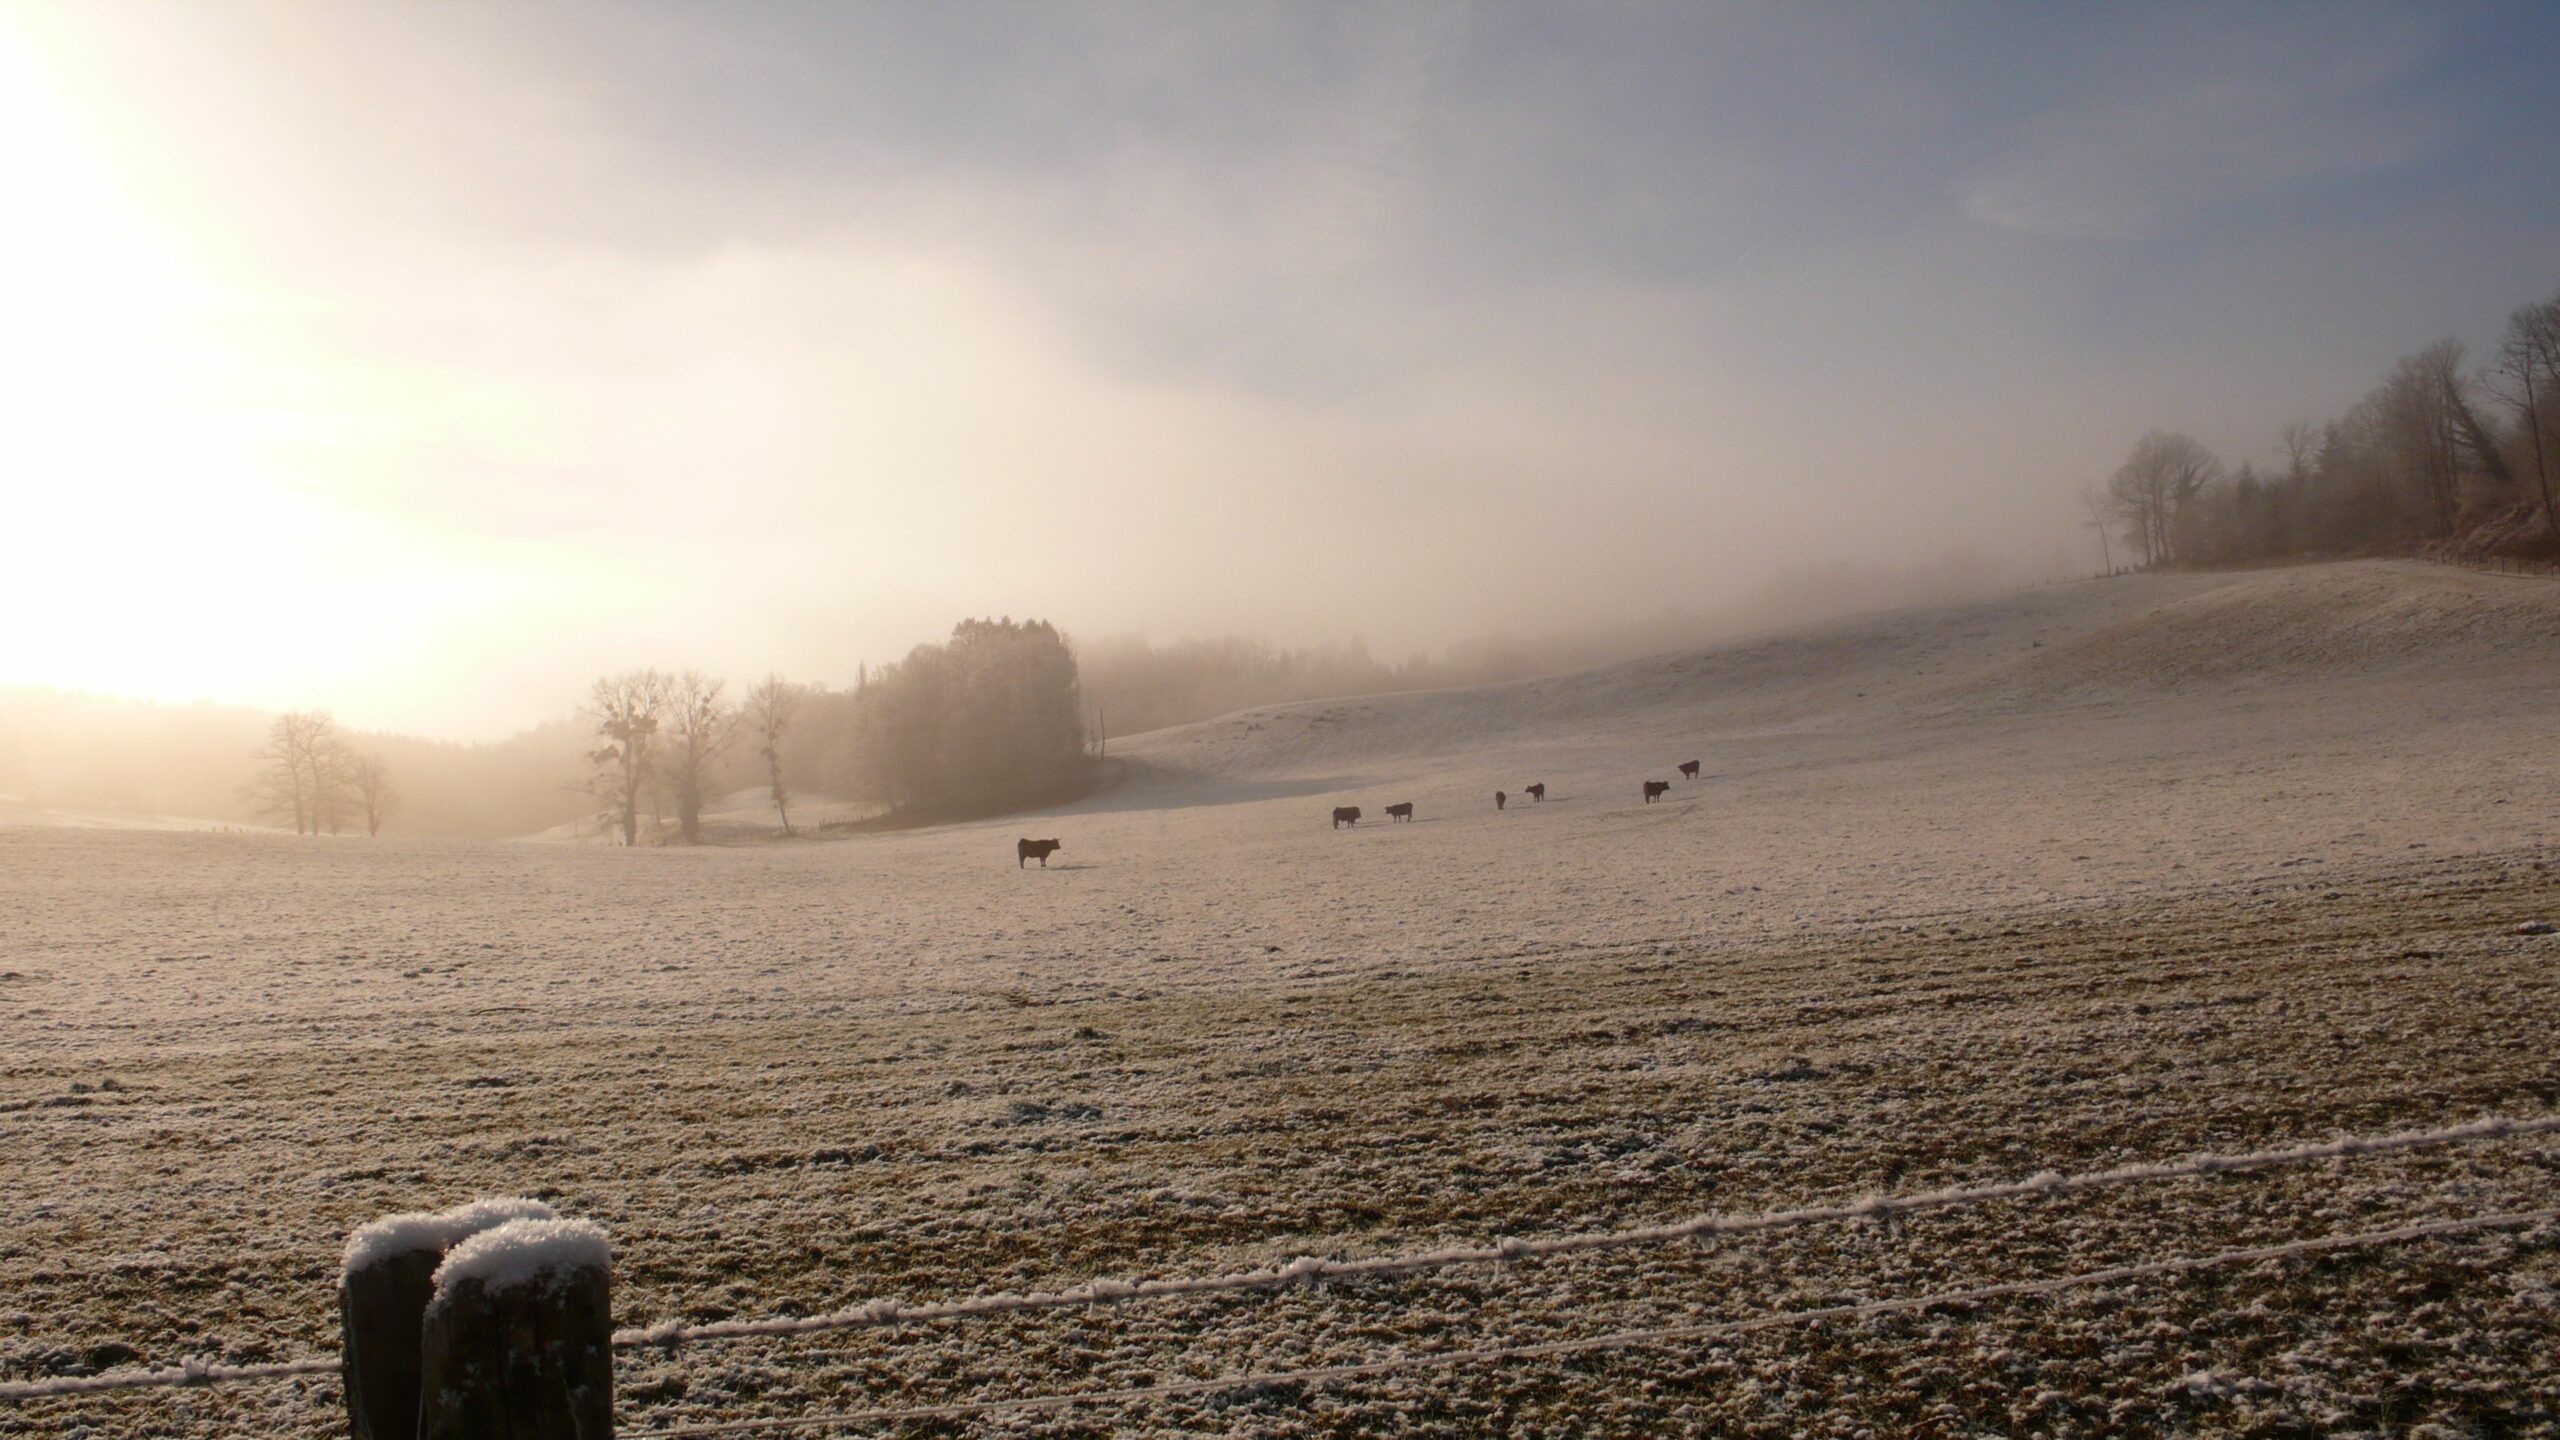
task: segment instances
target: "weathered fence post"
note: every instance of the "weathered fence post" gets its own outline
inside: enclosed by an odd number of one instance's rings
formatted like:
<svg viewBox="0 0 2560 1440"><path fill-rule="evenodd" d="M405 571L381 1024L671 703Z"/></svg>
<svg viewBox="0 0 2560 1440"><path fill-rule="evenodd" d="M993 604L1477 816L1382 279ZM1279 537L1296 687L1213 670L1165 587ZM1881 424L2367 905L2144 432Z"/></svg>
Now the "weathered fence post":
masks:
<svg viewBox="0 0 2560 1440"><path fill-rule="evenodd" d="M435 1273L422 1350L420 1440L608 1440L612 1434L611 1253L604 1232L583 1220L514 1220L456 1244Z"/></svg>
<svg viewBox="0 0 2560 1440"><path fill-rule="evenodd" d="M342 1263L342 1376L355 1440L414 1440L418 1433L424 1316L433 1292L433 1276L453 1246L475 1234L515 1219L552 1219L550 1207L529 1199L485 1200L440 1213L412 1213L389 1216L361 1227L349 1238Z"/></svg>

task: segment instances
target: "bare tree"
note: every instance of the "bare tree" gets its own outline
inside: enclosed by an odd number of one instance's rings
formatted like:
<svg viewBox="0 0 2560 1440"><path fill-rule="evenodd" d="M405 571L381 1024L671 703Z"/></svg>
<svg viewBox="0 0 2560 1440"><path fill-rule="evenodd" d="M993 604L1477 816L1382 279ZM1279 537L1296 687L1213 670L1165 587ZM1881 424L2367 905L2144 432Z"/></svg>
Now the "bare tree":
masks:
<svg viewBox="0 0 2560 1440"><path fill-rule="evenodd" d="M788 797L782 764L781 743L798 708L799 692L778 674L771 674L749 691L744 703L744 717L758 743L758 755L766 762L770 796L786 837L793 833L788 817Z"/></svg>
<svg viewBox="0 0 2560 1440"><path fill-rule="evenodd" d="M661 719L673 690L670 677L654 669L641 669L597 679L584 712L601 744L588 753L596 793L604 800L626 846L635 845L640 803L644 792L652 789L657 774Z"/></svg>
<svg viewBox="0 0 2560 1440"><path fill-rule="evenodd" d="M361 811L368 837L377 837L383 824L398 807L400 798L388 779L387 765L379 754L366 753L353 755L348 768L350 788Z"/></svg>
<svg viewBox="0 0 2560 1440"><path fill-rule="evenodd" d="M2127 460L2108 481L2108 500L2139 541L2146 567L2178 559L2179 523L2186 509L2209 483L2221 477L2221 464L2201 443L2186 435L2155 430L2138 440Z"/></svg>
<svg viewBox="0 0 2560 1440"><path fill-rule="evenodd" d="M2525 437L2525 453L2532 465L2533 488L2555 541L2560 543L2560 499L2554 498L2560 484L2560 438L2560 294L2551 299L2513 311L2490 373L2494 393L2510 407Z"/></svg>
<svg viewBox="0 0 2560 1440"><path fill-rule="evenodd" d="M292 822L296 833L318 835L325 826L333 831L340 822L343 777L338 756L342 747L332 717L325 709L284 713L271 722L268 741L253 755L262 766L243 793L257 814L276 823Z"/></svg>
<svg viewBox="0 0 2560 1440"><path fill-rule="evenodd" d="M2426 534L2450 535L2455 523L2465 441L2459 385L2464 350L2460 341L2448 338L2400 360L2373 398L2380 437L2405 493L2415 498L2425 518Z"/></svg>
<svg viewBox="0 0 2560 1440"><path fill-rule="evenodd" d="M332 835L341 834L356 821L355 774L356 754L343 736L333 732L322 739L315 748L313 759L315 834L321 829Z"/></svg>
<svg viewBox="0 0 2560 1440"><path fill-rule="evenodd" d="M2287 462L2286 480L2289 484L2300 486L2306 483L2313 472L2322 442L2320 427L2307 420L2286 421L2279 429L2279 444Z"/></svg>
<svg viewBox="0 0 2560 1440"><path fill-rule="evenodd" d="M253 756L260 766L251 781L242 788L241 795L258 818L277 824L291 822L297 835L307 832L311 800L296 758L296 743L290 723L299 719L298 715L280 716L270 724L269 738Z"/></svg>
<svg viewBox="0 0 2560 1440"><path fill-rule="evenodd" d="M2094 481L2084 485L2080 493L2080 500L2088 517L2084 524L2096 532L2102 546L2102 561L2105 574L2112 575L2116 572L2112 562L2110 528L2113 522L2107 486Z"/></svg>
<svg viewBox="0 0 2560 1440"><path fill-rule="evenodd" d="M715 763L735 738L737 717L723 702L724 683L688 669L672 681L667 706L668 768L677 803L679 829L686 844L698 843L705 790Z"/></svg>

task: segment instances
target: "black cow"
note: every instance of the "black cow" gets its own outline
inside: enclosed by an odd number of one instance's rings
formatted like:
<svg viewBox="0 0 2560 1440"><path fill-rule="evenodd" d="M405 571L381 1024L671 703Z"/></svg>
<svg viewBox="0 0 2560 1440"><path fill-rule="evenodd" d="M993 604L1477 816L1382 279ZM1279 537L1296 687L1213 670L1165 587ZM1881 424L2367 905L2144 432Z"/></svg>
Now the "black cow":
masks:
<svg viewBox="0 0 2560 1440"><path fill-rule="evenodd" d="M1334 807L1332 818L1334 829L1346 824L1356 825L1362 814L1361 808L1354 806Z"/></svg>
<svg viewBox="0 0 2560 1440"><path fill-rule="evenodd" d="M1678 768L1680 773L1686 778L1695 780L1698 776L1700 771L1700 761L1694 760L1680 764Z"/></svg>
<svg viewBox="0 0 2560 1440"><path fill-rule="evenodd" d="M1542 803L1546 792L1543 782L1538 782L1525 787L1525 792L1532 798L1533 802Z"/></svg>
<svg viewBox="0 0 2560 1440"><path fill-rule="evenodd" d="M1387 806L1386 811L1392 822L1399 821L1410 821L1413 817L1414 807L1412 802L1403 802Z"/></svg>
<svg viewBox="0 0 2560 1440"><path fill-rule="evenodd" d="M1671 788L1670 782L1648 780L1643 783L1643 798L1645 803L1652 803L1656 798L1665 793Z"/></svg>
<svg viewBox="0 0 2560 1440"><path fill-rule="evenodd" d="M1494 793L1494 797L1498 811L1502 810L1507 802L1507 796L1505 792L1498 790Z"/></svg>
<svg viewBox="0 0 2560 1440"><path fill-rule="evenodd" d="M1023 838L1018 840L1017 847L1018 870L1030 859L1037 857L1045 869L1050 855L1063 847L1058 839L1037 839Z"/></svg>

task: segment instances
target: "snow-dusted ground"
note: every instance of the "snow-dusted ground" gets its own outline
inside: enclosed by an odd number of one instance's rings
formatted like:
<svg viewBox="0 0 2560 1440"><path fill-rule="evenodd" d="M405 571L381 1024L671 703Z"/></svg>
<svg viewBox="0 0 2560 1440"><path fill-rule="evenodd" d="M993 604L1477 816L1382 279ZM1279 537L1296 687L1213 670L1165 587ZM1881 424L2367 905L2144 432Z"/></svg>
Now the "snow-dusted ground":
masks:
<svg viewBox="0 0 2560 1440"><path fill-rule="evenodd" d="M47 827L51 828L272 833L274 827L209 818L70 808L39 804L14 795L0 794L0 828Z"/></svg>
<svg viewBox="0 0 2560 1440"><path fill-rule="evenodd" d="M781 823L765 789L747 788L714 798L701 815L706 843L728 844L782 838ZM826 827L877 818L887 807L871 802L842 800L822 795L803 795L792 800L790 817L795 838L821 838ZM521 838L547 842L575 842L606 845L619 842L608 817L599 812ZM671 812L655 817L667 843L677 843L676 823Z"/></svg>
<svg viewBox="0 0 2560 1440"><path fill-rule="evenodd" d="M824 844L700 851L0 829L0 1379L208 1353L233 1363L329 1348L339 1249L359 1222L489 1194L532 1194L611 1233L624 1323L739 1317L1409 1249L1529 1231L1581 1230L2560 1108L2560 938L2516 933L2560 908L2560 583L2371 562L2231 576L2126 578L1876 617L1516 687L1287 707L1114 743L1123 783L1060 813ZM1757 1433L2560 1433L2560 1235L2544 1229L1716 1341L1003 1421L1007 1433L1370 1435ZM2560 1145L2520 1141L1722 1241L1337 1286L623 1356L623 1428L1197 1376L1739 1316L2560 1201ZM0 1405L0 1433L314 1433L337 1424L333 1383ZM1063 839L1049 870L1015 868L1017 835Z"/></svg>

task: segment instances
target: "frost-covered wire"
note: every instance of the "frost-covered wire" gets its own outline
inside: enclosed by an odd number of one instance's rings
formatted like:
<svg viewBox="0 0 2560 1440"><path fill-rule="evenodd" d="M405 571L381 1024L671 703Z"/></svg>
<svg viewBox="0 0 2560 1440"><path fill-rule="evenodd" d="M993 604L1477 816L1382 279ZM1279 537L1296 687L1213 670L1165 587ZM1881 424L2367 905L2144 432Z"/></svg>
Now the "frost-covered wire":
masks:
<svg viewBox="0 0 2560 1440"><path fill-rule="evenodd" d="M1955 1208L2009 1200L2066 1195L2140 1182L2212 1175L2444 1145L2560 1132L2560 1115L2528 1119L2495 1117L2439 1129L2343 1139L2276 1150L2202 1156L2073 1175L2047 1171L2019 1181L1897 1195L1874 1195L1841 1203L1739 1214L1707 1213L1660 1225L1550 1236L1513 1236L1485 1244L1348 1260L1301 1257L1280 1265L1207 1276L1141 1280L1106 1279L1055 1292L1003 1293L914 1306L888 1298L817 1315L728 1320L689 1325L673 1322L619 1331L614 1342L624 1348L718 1340L791 1336L1001 1314L1272 1289L1299 1283L1399 1276L1452 1267L1633 1248Z"/></svg>
<svg viewBox="0 0 2560 1440"><path fill-rule="evenodd" d="M699 1341L791 1336L1006 1313L1104 1305L1128 1301L1274 1289L1295 1283L1404 1275L1448 1267L1639 1247L1969 1206L2005 1200L2070 1194L2132 1183L2220 1174L2446 1145L2509 1139L2560 1132L2560 1114L2526 1119L2494 1117L2438 1129L2342 1139L2276 1150L2206 1156L2071 1175L2047 1171L2020 1181L1894 1196L1876 1195L1838 1204L1739 1214L1704 1214L1657 1226L1541 1237L1507 1237L1491 1244L1349 1260L1302 1257L1287 1264L1219 1275L1158 1280L1099 1280L1063 1291L988 1295L923 1305L884 1300L821 1315L721 1321L692 1325L669 1322L616 1332L616 1348L669 1347ZM175 1388L336 1373L340 1362L332 1356L267 1365L223 1366L192 1359L174 1367L0 1383L0 1402L146 1388Z"/></svg>
<svg viewBox="0 0 2560 1440"><path fill-rule="evenodd" d="M1398 1354L1371 1361L1101 1390L681 1426L637 1432L642 1440L660 1440L793 1429L963 1419L997 1413L1057 1410L1086 1405L1129 1404L1190 1398L1235 1390L1290 1385L1321 1385L1437 1367L1711 1339L1759 1330L1881 1316L2179 1274L2210 1268L2560 1221L2560 1208L2410 1225L2139 1263L2033 1281L2003 1282L1903 1298L1854 1302L1698 1324L1625 1331L1563 1340Z"/></svg>
<svg viewBox="0 0 2560 1440"><path fill-rule="evenodd" d="M201 1387L231 1383L313 1376L336 1376L341 1368L337 1356L317 1356L298 1360L266 1364L223 1365L192 1358L174 1366L144 1370L112 1371L90 1376L58 1376L40 1380L0 1382L0 1400L13 1401L136 1389Z"/></svg>

